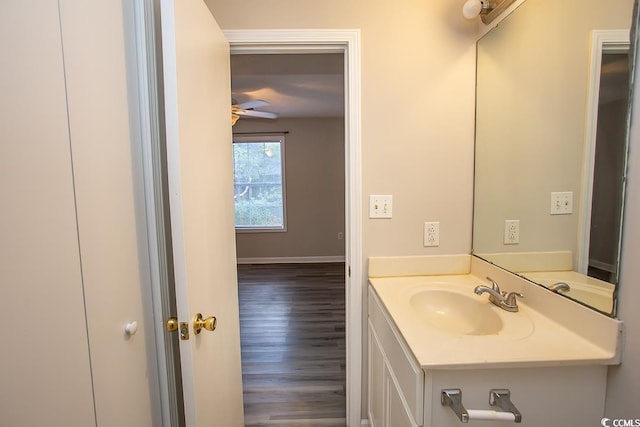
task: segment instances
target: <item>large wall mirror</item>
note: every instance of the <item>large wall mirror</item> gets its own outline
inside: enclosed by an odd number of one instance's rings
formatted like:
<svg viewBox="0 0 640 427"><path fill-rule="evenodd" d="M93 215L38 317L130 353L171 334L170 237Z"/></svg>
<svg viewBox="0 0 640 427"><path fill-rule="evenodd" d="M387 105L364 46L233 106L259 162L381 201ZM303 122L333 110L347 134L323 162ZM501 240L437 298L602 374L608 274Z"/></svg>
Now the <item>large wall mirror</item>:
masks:
<svg viewBox="0 0 640 427"><path fill-rule="evenodd" d="M615 315L614 295L618 269L626 144L627 114L629 90L629 30L634 0L607 2L596 0L526 0L497 26L482 37L477 46L476 160L473 241L473 254L609 315Z"/></svg>

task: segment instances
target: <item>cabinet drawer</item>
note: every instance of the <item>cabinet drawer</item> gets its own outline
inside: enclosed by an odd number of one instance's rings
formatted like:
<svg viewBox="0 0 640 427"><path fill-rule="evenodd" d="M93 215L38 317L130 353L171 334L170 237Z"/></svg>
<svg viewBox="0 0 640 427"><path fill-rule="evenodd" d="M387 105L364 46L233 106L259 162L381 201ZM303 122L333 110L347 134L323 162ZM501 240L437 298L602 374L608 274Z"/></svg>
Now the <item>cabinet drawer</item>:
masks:
<svg viewBox="0 0 640 427"><path fill-rule="evenodd" d="M380 342L382 349L400 389L402 399L414 418L417 425L423 425L424 372L415 360L412 354L404 342L403 338L385 312L374 290L369 286L369 316L370 324L375 330Z"/></svg>

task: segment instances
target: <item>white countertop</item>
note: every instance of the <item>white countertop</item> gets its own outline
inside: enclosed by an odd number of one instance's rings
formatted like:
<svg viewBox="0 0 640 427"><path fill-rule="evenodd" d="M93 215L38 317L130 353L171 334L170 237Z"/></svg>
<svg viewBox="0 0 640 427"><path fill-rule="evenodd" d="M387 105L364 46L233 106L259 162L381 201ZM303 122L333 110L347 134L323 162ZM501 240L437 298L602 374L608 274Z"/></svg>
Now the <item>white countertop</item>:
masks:
<svg viewBox="0 0 640 427"><path fill-rule="evenodd" d="M583 364L619 364L619 352L616 345L617 337L599 342L588 334L582 334L563 325L561 319L552 319L527 303L527 290L532 292L532 303L537 303L548 296L527 285L520 289L526 296L517 302L521 310L514 314L489 303L487 294L479 296L472 291L479 284L488 285L487 281L471 274L446 275L393 277L369 278L370 283L379 299L421 366L430 369L554 366ZM413 309L410 302L413 295L425 289L448 289L485 302L500 318L504 326L498 333L487 335L465 335L448 332L433 326L417 311ZM588 319L581 327L590 328L589 313L580 312L581 319ZM612 333L617 334L622 327L613 325ZM547 291L549 298L561 298ZM568 306L567 316L571 316L572 307ZM602 323L602 319L594 317L594 321ZM602 316L594 311L593 316ZM557 304L552 299L550 305Z"/></svg>

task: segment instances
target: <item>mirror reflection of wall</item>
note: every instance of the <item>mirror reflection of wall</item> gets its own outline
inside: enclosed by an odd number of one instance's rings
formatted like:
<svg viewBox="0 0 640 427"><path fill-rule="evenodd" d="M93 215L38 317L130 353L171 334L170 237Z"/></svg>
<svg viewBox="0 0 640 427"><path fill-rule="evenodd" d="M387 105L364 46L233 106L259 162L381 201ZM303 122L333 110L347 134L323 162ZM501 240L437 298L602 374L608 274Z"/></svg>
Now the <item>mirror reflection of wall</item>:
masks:
<svg viewBox="0 0 640 427"><path fill-rule="evenodd" d="M620 99L598 111L598 120L617 114L616 124L622 120L623 127L598 126L599 139L593 176L593 200L585 191L584 173L589 91L592 30L626 29L630 28L633 0L620 0L614 4L593 0L527 0L478 42L476 136L476 166L473 253L508 269L548 286L561 282L570 282L569 291L564 287L558 291L587 303L604 312L611 313L613 309L613 285L587 276L587 266L580 267L582 258L593 260L592 269L599 278L614 282L618 256L620 217L621 200L601 198L601 186L607 185L606 196L622 195L621 180L614 176L610 169L624 160L624 132L626 128L626 102ZM552 192L571 193L572 214L551 215ZM602 57L604 71L619 65L616 58ZM581 204L590 200L593 206L593 213L582 213ZM599 99L604 102L610 90L603 88ZM584 232L586 222L599 230ZM517 221L515 231L509 220ZM604 227L605 223L614 224L614 228ZM603 73L602 83L609 84ZM615 183L616 191L612 191L611 183Z"/></svg>

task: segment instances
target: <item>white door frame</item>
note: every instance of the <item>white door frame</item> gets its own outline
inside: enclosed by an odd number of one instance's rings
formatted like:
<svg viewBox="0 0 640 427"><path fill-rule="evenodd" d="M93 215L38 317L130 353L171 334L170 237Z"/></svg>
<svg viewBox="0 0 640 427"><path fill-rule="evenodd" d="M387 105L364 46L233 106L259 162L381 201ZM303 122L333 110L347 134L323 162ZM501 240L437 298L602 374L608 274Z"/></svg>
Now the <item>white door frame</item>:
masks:
<svg viewBox="0 0 640 427"><path fill-rule="evenodd" d="M353 427L361 424L362 352L362 312L363 290L362 255L361 151L360 54L360 30L311 30L228 30L224 31L232 53L318 53L335 52L344 53L345 63L345 156L346 258L346 398L347 426Z"/></svg>
<svg viewBox="0 0 640 427"><path fill-rule="evenodd" d="M597 131L601 65L603 53L612 52L628 52L630 48L630 39L629 30L592 30L591 35L591 42L589 88L587 96L585 141L583 162L582 185L582 195L580 205L577 264L577 271L586 275L589 264L589 254L592 198L593 192L596 139Z"/></svg>
<svg viewBox="0 0 640 427"><path fill-rule="evenodd" d="M175 315L170 303L173 286L170 282L167 260L167 253L172 250L167 245L165 224L166 214L163 190L161 150L163 151L161 140L160 104L162 95L158 91L159 85L163 78L159 68L156 47L161 30L155 20L159 5L152 0L135 0L133 4L134 16L135 46L139 117L140 143L146 222L146 229L149 269L149 275L152 299L151 304L154 318L153 327L162 422L162 427L170 427L178 424L184 411L182 400L178 400L178 387L175 381L180 375L177 369L179 365L179 351L172 344L165 331L165 322L170 316Z"/></svg>

